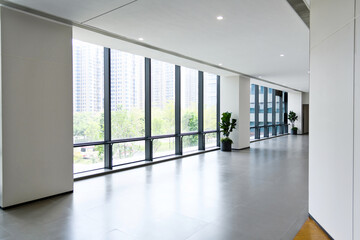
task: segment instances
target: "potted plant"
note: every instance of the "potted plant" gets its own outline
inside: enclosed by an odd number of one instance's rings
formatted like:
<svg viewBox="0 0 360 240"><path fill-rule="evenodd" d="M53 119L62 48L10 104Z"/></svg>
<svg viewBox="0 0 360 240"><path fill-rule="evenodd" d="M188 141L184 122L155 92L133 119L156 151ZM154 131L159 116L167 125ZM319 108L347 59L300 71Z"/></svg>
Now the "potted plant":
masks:
<svg viewBox="0 0 360 240"><path fill-rule="evenodd" d="M236 123L236 119L231 119L231 117L232 113L228 112L223 112L225 113L222 113L221 121L219 124L223 132L224 138L221 138L221 150L224 151L231 151L231 146L233 142L229 137L230 133L235 129Z"/></svg>
<svg viewBox="0 0 360 240"><path fill-rule="evenodd" d="M290 111L288 115L288 119L291 123L292 128L291 129L291 134L293 135L297 135L297 132L298 128L294 126L295 121L299 120L298 119L298 117L295 112L291 111Z"/></svg>

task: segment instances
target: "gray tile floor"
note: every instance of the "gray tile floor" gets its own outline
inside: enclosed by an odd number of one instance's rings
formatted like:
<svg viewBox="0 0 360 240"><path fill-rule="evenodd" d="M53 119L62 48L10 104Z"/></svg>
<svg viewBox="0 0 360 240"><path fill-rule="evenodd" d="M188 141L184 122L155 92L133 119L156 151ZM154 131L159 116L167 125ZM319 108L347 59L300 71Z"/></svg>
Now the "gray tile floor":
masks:
<svg viewBox="0 0 360 240"><path fill-rule="evenodd" d="M125 240L129 239L160 240L219 240L236 239L253 240L292 239L307 217L308 199L308 136L286 136L251 144L251 149L228 153L217 151L173 161L76 182L74 193L9 209L5 211L0 210L0 239L32 240L59 239L88 239Z"/></svg>

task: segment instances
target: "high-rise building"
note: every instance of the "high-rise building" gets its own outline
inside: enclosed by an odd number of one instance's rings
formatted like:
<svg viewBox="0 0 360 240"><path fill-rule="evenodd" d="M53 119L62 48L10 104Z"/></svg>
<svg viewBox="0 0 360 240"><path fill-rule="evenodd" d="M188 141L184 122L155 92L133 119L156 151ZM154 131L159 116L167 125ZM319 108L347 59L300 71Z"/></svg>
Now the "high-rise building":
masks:
<svg viewBox="0 0 360 240"><path fill-rule="evenodd" d="M76 40L73 40L73 96L73 104L74 112L98 112L103 110L104 89L103 76L104 76L103 51L102 47L87 43Z"/></svg>
<svg viewBox="0 0 360 240"><path fill-rule="evenodd" d="M130 110L131 108L144 109L144 86L145 82L144 77L144 58L136 55L131 54L116 50L111 50L111 110L116 111L122 109Z"/></svg>

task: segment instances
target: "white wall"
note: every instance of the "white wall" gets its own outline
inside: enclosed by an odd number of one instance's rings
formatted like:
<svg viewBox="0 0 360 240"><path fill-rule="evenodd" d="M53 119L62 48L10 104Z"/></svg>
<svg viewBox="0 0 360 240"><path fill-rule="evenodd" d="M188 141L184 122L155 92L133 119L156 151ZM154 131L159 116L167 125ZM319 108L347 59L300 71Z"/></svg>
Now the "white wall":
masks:
<svg viewBox="0 0 360 240"><path fill-rule="evenodd" d="M1 177L2 181L2 191L1 208L73 190L72 107L72 27L49 21L2 7L1 12L1 65L2 69L1 80L2 161Z"/></svg>
<svg viewBox="0 0 360 240"><path fill-rule="evenodd" d="M353 222L353 203L358 207L359 199L354 203L354 171L356 176L359 172L354 166L354 159L357 165L359 160L358 152L359 146L358 135L354 135L354 130L358 129L359 120L354 119L354 102L360 92L358 88L354 90L354 83L358 85L358 80L354 82L354 10L355 0L333 0L327 1L311 0L311 44L310 115L309 175L309 212L334 239L360 239L358 235L353 235L353 231L358 231L360 222Z"/></svg>
<svg viewBox="0 0 360 240"><path fill-rule="evenodd" d="M295 127L298 127L298 134L302 134L302 106L303 102L302 97L302 93L300 92L288 92L288 112L292 111L296 113L298 115L298 119L295 123ZM291 124L288 129L290 133L291 129Z"/></svg>
<svg viewBox="0 0 360 240"><path fill-rule="evenodd" d="M354 101L354 161L354 219L354 236L354 240L359 240L360 238L360 221L360 123L360 65L359 44L356 44L355 55L355 80L354 87L355 85L354 94L355 92ZM359 18L360 12L360 1L356 1L356 25L355 34L356 43L358 43L360 38L360 22Z"/></svg>
<svg viewBox="0 0 360 240"><path fill-rule="evenodd" d="M221 80L220 89L220 105L221 113L228 111L232 113L232 117L237 119L237 124L236 128L230 136L234 143L232 147L235 149L239 149L246 148L250 146L250 85L250 79L248 78L236 76L230 77L226 77L222 76L220 82Z"/></svg>

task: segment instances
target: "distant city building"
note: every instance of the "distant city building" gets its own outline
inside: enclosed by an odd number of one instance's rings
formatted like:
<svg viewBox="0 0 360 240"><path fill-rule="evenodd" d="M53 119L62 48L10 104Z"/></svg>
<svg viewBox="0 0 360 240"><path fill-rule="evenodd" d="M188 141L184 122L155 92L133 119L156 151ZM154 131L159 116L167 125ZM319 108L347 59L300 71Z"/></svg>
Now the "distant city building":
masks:
<svg viewBox="0 0 360 240"><path fill-rule="evenodd" d="M182 104L181 107L187 109L192 107L196 107L197 109L198 95L198 71L196 70L183 67L181 67L181 89L182 93L181 100Z"/></svg>
<svg viewBox="0 0 360 240"><path fill-rule="evenodd" d="M104 89L103 78L104 74L103 69L103 47L98 46L76 40L73 40L73 92L74 90L73 106L74 112L96 112L103 111L104 101Z"/></svg>
<svg viewBox="0 0 360 240"><path fill-rule="evenodd" d="M217 75L208 73L204 73L204 101L205 105L210 106L216 106L217 100Z"/></svg>
<svg viewBox="0 0 360 240"><path fill-rule="evenodd" d="M128 110L134 108L140 109L144 109L144 83L145 85L144 76L144 57L139 56L123 52L116 50L111 50L111 94L111 110L114 111L122 109Z"/></svg>
<svg viewBox="0 0 360 240"><path fill-rule="evenodd" d="M151 101L152 107L156 107L163 108L167 103L175 101L175 65L155 60L152 60L151 65L151 81L152 79L151 86Z"/></svg>
<svg viewBox="0 0 360 240"><path fill-rule="evenodd" d="M73 102L74 112L99 112L104 110L104 48L100 46L87 43L77 40L73 40L73 82L74 100ZM111 50L111 110L116 111L122 109L144 109L145 94L144 57L134 55L116 50ZM152 107L164 108L167 103L175 102L175 65L155 60L152 60L151 79L151 88ZM198 102L198 71L186 68L181 70L183 90L182 99L182 107L188 108ZM212 106L216 105L216 85L217 76L213 74L204 73L204 100L206 106Z"/></svg>

